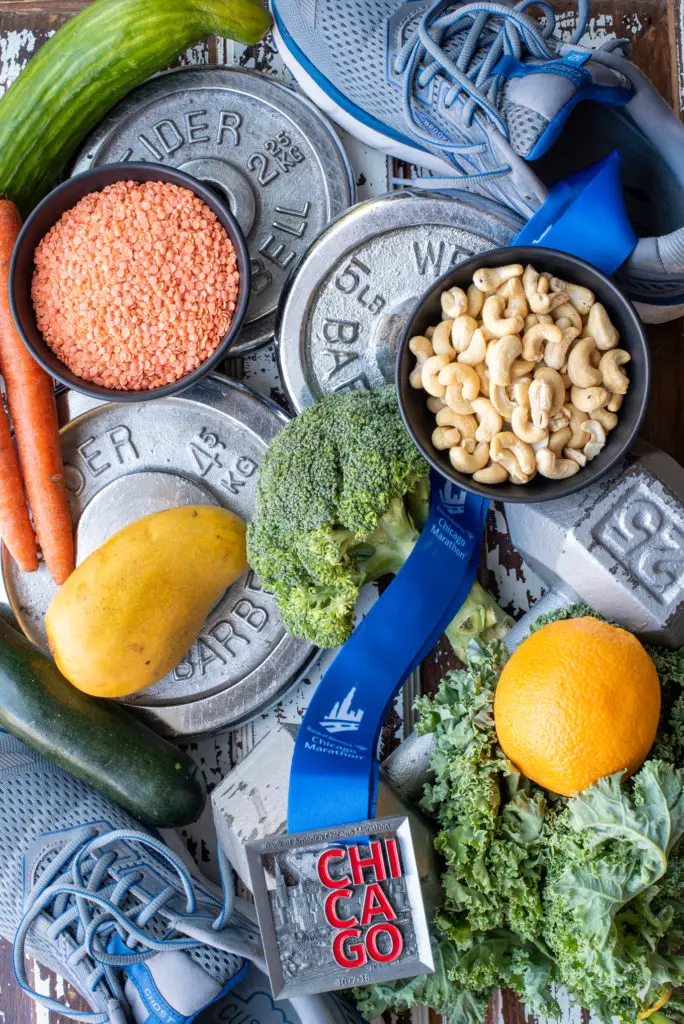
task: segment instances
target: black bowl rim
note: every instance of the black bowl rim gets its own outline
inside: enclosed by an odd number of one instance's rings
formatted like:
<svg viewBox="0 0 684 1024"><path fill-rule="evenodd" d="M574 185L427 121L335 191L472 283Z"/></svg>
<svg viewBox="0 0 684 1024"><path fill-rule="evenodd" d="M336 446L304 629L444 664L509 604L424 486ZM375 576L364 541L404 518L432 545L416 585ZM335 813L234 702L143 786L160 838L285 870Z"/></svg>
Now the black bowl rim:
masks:
<svg viewBox="0 0 684 1024"><path fill-rule="evenodd" d="M649 349L643 326L631 302L609 277L589 262L571 254L543 246L511 245L481 252L451 268L434 281L422 294L410 311L403 329L397 353L395 371L395 383L399 407L403 422L413 442L431 467L444 478L458 484L464 490L498 502L535 504L567 497L596 483L612 471L618 461L626 455L634 440L642 423L650 397L651 379L651 365ZM508 262L522 262L514 257L516 253L526 253L530 251L540 254L540 261L546 253L565 259L590 271L612 295L616 303L624 308L625 315L631 319L643 349L645 381L631 431L620 447L600 470L590 470L585 474L583 470L566 480L561 494L555 492L554 481L548 480L548 493L531 497L525 494L525 485L516 485L519 493L503 495L495 486L476 483L470 476L447 468L419 441L402 398L402 374L401 367L403 354L413 333L411 327L426 300L427 295L438 289L456 273L481 264L483 260L504 259Z"/></svg>
<svg viewBox="0 0 684 1024"><path fill-rule="evenodd" d="M34 358L49 375L69 388L92 398L105 401L134 403L176 395L195 384L227 357L230 347L238 335L248 308L251 290L251 272L249 252L243 232L227 204L199 180L180 170L151 162L127 163L123 162L90 169L68 179L50 191L33 210L25 222L15 244L9 270L9 295L10 307L15 326L23 342ZM235 248L240 272L240 281L238 299L229 330L212 355L188 375L162 388L137 391L123 391L92 384L73 374L67 376L59 372L45 360L26 333L17 309L15 299L16 266L30 230L37 217L54 202L55 198L78 183L111 175L113 179L91 189L97 192L118 181L134 181L140 172L148 176L145 180L161 180L184 187L196 194L218 217L226 219L223 224ZM84 191L82 198L89 193Z"/></svg>

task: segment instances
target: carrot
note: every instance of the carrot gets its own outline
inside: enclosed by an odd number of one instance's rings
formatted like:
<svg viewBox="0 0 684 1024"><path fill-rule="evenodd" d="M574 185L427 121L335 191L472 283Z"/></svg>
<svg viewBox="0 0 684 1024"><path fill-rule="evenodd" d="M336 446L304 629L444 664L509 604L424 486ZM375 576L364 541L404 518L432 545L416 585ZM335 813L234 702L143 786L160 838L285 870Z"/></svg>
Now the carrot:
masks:
<svg viewBox="0 0 684 1024"><path fill-rule="evenodd" d="M24 488L5 410L0 401L0 536L22 571L31 572L39 568L35 540L27 508Z"/></svg>
<svg viewBox="0 0 684 1024"><path fill-rule="evenodd" d="M47 566L55 582L62 585L74 569L74 542L63 467L53 380L35 361L17 333L10 310L8 281L9 269L13 248L21 228L21 219L15 204L0 197L0 371L5 381L8 405L13 427L20 465L38 539Z"/></svg>

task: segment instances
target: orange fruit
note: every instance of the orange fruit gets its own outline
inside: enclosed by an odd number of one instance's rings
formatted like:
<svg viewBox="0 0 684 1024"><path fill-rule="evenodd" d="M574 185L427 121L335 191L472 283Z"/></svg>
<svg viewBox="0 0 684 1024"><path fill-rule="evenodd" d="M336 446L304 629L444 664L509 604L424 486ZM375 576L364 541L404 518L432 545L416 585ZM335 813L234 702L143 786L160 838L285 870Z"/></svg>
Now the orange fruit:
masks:
<svg viewBox="0 0 684 1024"><path fill-rule="evenodd" d="M558 621L544 626L525 640L506 663L495 692L494 713L498 741L505 754L523 774L551 792L569 796L586 788L602 777L623 770L633 774L646 758L655 738L659 719L661 695L659 679L654 664L639 641L631 633L590 617Z"/></svg>

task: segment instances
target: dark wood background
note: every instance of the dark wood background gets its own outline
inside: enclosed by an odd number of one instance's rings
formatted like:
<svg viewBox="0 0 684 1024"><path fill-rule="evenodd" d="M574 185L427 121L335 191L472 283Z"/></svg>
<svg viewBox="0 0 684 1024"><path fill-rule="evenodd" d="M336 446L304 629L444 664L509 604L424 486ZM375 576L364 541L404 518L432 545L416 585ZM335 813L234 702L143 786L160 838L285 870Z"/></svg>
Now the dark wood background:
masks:
<svg viewBox="0 0 684 1024"><path fill-rule="evenodd" d="M591 0L593 26L632 40L634 61L647 73L658 90L681 117L684 101L684 0ZM684 463L684 405L679 396L684 373L684 319L669 324L649 326L648 333L653 360L653 386L651 400L642 432L645 438ZM87 5L87 0L0 0L0 92L7 83L5 62L26 62L45 39L48 32L59 27L69 16ZM0 1023L10 1024L67 1024L66 1018L40 1010L19 990L13 976L9 944L0 941ZM534 1024L512 993L503 993L496 1007L489 1010L488 1024ZM429 690L448 664L449 656L445 649L439 660L426 665L424 683ZM36 967L36 979L41 990L61 998L62 986L44 970ZM552 0L552 6L566 19L573 20L572 0ZM588 1024L589 1014L582 1014L582 1024ZM230 369L235 373L234 359Z"/></svg>

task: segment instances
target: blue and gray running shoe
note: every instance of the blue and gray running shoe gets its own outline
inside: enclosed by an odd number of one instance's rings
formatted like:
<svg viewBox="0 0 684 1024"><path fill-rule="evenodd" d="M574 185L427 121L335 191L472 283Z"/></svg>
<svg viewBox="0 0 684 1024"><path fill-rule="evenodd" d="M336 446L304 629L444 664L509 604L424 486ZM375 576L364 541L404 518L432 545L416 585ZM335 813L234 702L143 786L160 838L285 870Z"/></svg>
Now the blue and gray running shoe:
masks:
<svg viewBox="0 0 684 1024"><path fill-rule="evenodd" d="M646 78L621 52L627 44L614 41L592 51L579 45L588 12L588 0L579 0L579 27L568 40L554 39L555 17L544 0L526 0L514 6L503 0L464 2L420 0L271 0L278 50L306 93L342 127L374 148L429 169L437 177L421 179L421 187L466 189L496 199L529 219L543 204L550 185L594 164L617 148L623 155L623 188L629 215L640 242L621 271L623 283L645 320L671 320L684 313L684 127ZM544 12L542 22L527 11L533 7Z"/></svg>
<svg viewBox="0 0 684 1024"><path fill-rule="evenodd" d="M157 836L140 830L140 826L106 798L0 730L0 936L14 942L14 969L19 985L49 1009L92 1024L187 1024L241 981L252 959L261 960L259 931L235 901L230 870L224 870L224 892L198 880ZM49 967L69 982L91 1008L91 1012L68 1010L61 1003L33 991L26 974L24 954Z"/></svg>

